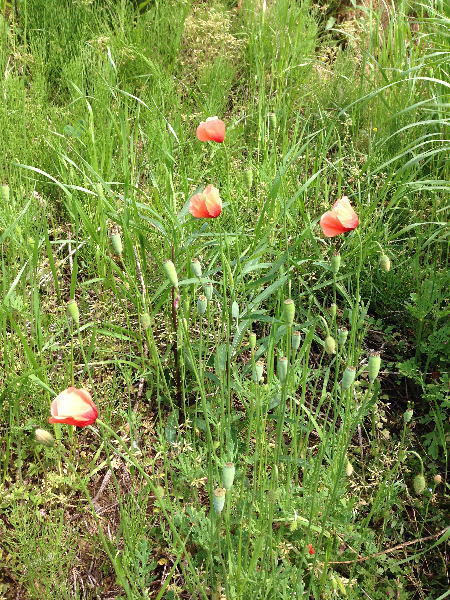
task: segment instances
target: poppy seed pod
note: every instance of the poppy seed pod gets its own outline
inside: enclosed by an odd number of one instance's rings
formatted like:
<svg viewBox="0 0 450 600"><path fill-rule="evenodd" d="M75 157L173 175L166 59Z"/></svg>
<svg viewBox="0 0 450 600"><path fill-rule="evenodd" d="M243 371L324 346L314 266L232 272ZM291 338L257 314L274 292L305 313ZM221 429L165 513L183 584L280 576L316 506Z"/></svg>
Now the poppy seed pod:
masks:
<svg viewBox="0 0 450 600"><path fill-rule="evenodd" d="M329 354L333 354L336 353L336 343L333 337L329 335L325 337L324 343L324 347L325 351Z"/></svg>
<svg viewBox="0 0 450 600"><path fill-rule="evenodd" d="M244 172L244 180L247 187L250 188L252 187L253 179L253 171L251 168L247 168Z"/></svg>
<svg viewBox="0 0 450 600"><path fill-rule="evenodd" d="M299 349L301 341L301 332L299 331L295 331L292 333L291 342L291 346L294 351L296 351Z"/></svg>
<svg viewBox="0 0 450 600"><path fill-rule="evenodd" d="M351 387L354 382L356 374L356 370L355 367L350 367L350 366L345 369L345 370L342 377L341 386L343 390L347 390Z"/></svg>
<svg viewBox="0 0 450 600"><path fill-rule="evenodd" d="M331 317L334 319L335 319L337 312L337 305L334 303L333 302L330 306L330 309L329 309Z"/></svg>
<svg viewBox="0 0 450 600"><path fill-rule="evenodd" d="M413 416L413 410L410 408L404 412L403 417L404 423L407 424L410 422Z"/></svg>
<svg viewBox="0 0 450 600"><path fill-rule="evenodd" d="M380 255L379 262L380 268L385 272L389 272L391 268L391 263L390 258L384 253Z"/></svg>
<svg viewBox="0 0 450 600"><path fill-rule="evenodd" d="M222 477L223 485L226 490L230 490L233 485L235 474L235 465L231 462L227 462L222 469Z"/></svg>
<svg viewBox="0 0 450 600"><path fill-rule="evenodd" d="M200 262L197 258L193 258L191 261L191 270L194 276L198 277L199 279L202 275L202 267Z"/></svg>
<svg viewBox="0 0 450 600"><path fill-rule="evenodd" d="M373 352L369 354L368 367L368 374L370 383L374 382L378 376L380 369L381 363L380 352Z"/></svg>
<svg viewBox="0 0 450 600"><path fill-rule="evenodd" d="M259 383L261 381L263 377L264 367L264 362L262 361L257 361L254 366L253 375L253 379L255 383Z"/></svg>
<svg viewBox="0 0 450 600"><path fill-rule="evenodd" d="M333 274L336 275L338 272L340 268L341 264L341 256L338 252L332 256L330 263L331 269Z"/></svg>
<svg viewBox="0 0 450 600"><path fill-rule="evenodd" d="M80 321L80 316L79 309L77 303L75 299L71 299L67 304L67 311L69 315L76 324L77 325L79 325Z"/></svg>
<svg viewBox="0 0 450 600"><path fill-rule="evenodd" d="M206 282L203 286L204 295L205 295L208 301L212 300L213 294L213 286L211 282Z"/></svg>
<svg viewBox="0 0 450 600"><path fill-rule="evenodd" d="M420 494L425 490L426 486L426 482L423 473L420 473L415 476L413 480L413 487L416 494Z"/></svg>
<svg viewBox="0 0 450 600"><path fill-rule="evenodd" d="M347 328L343 327L338 329L338 341L339 345L345 345L346 341L348 337L348 333L349 333Z"/></svg>
<svg viewBox="0 0 450 600"><path fill-rule="evenodd" d="M293 300L291 299L286 299L283 303L283 320L290 325L292 325L294 321L295 313L295 305Z"/></svg>
<svg viewBox="0 0 450 600"><path fill-rule="evenodd" d="M151 323L151 318L149 313L148 312L144 312L141 316L141 324L144 330L146 330L150 327Z"/></svg>
<svg viewBox="0 0 450 600"><path fill-rule="evenodd" d="M116 255L121 256L122 256L123 252L123 248L122 241L121 237L119 233L112 233L110 237L112 247Z"/></svg>
<svg viewBox="0 0 450 600"><path fill-rule="evenodd" d="M250 332L249 337L249 341L250 349L253 351L256 347L256 335L254 332Z"/></svg>
<svg viewBox="0 0 450 600"><path fill-rule="evenodd" d="M286 381L288 368L288 361L286 357L280 357L278 358L277 367L277 371L278 377L281 383L283 383Z"/></svg>
<svg viewBox="0 0 450 600"><path fill-rule="evenodd" d="M200 315L204 315L207 309L207 299L205 295L201 295L198 297L197 304L197 310Z"/></svg>
<svg viewBox="0 0 450 600"><path fill-rule="evenodd" d="M35 432L35 438L37 442L46 446L53 446L54 442L54 438L52 434L49 432L43 429L36 429Z"/></svg>
<svg viewBox="0 0 450 600"><path fill-rule="evenodd" d="M213 507L216 514L220 514L222 511L224 507L225 501L226 489L224 488L216 488L213 493Z"/></svg>
<svg viewBox="0 0 450 600"><path fill-rule="evenodd" d="M239 306L237 302L235 301L233 301L231 308L231 312L232 318L237 320L239 317Z"/></svg>
<svg viewBox="0 0 450 600"><path fill-rule="evenodd" d="M178 278L175 266L172 260L168 259L164 261L164 269L169 280L173 287L177 288L178 290Z"/></svg>

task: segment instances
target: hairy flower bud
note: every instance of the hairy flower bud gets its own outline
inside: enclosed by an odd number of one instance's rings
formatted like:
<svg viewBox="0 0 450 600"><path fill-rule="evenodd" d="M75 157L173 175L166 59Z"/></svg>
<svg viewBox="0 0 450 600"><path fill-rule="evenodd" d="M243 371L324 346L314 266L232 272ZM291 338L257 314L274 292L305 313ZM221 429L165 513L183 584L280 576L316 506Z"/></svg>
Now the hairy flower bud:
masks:
<svg viewBox="0 0 450 600"><path fill-rule="evenodd" d="M208 301L212 300L213 294L213 286L211 282L206 282L203 286L204 294L206 297Z"/></svg>
<svg viewBox="0 0 450 600"><path fill-rule="evenodd" d="M410 422L413 416L413 410L410 408L409 408L404 412L403 417L404 423L407 424Z"/></svg>
<svg viewBox="0 0 450 600"><path fill-rule="evenodd" d="M46 430L37 428L35 431L35 438L38 443L48 446L52 446L54 443L54 438L52 434Z"/></svg>
<svg viewBox="0 0 450 600"><path fill-rule="evenodd" d="M80 316L79 309L77 303L75 299L72 299L68 301L67 306L67 311L69 315L77 326L80 322Z"/></svg>
<svg viewBox="0 0 450 600"><path fill-rule="evenodd" d="M259 383L262 379L263 378L264 366L264 362L262 361L257 361L254 366L253 373L253 379L255 383Z"/></svg>
<svg viewBox="0 0 450 600"><path fill-rule="evenodd" d="M253 351L256 347L256 339L257 341L256 335L254 332L250 332L249 335L249 341L250 349Z"/></svg>
<svg viewBox="0 0 450 600"><path fill-rule="evenodd" d="M151 324L151 318L149 313L148 312L144 312L141 316L141 324L144 330L150 329L149 328Z"/></svg>
<svg viewBox="0 0 450 600"><path fill-rule="evenodd" d="M370 383L374 382L378 376L380 369L381 363L380 352L371 352L369 356L368 365L368 374Z"/></svg>
<svg viewBox="0 0 450 600"><path fill-rule="evenodd" d="M239 306L237 302L235 301L232 302L231 310L232 318L237 320L239 317Z"/></svg>
<svg viewBox="0 0 450 600"><path fill-rule="evenodd" d="M334 303L333 302L330 306L330 314L333 319L335 319L337 312L337 305Z"/></svg>
<svg viewBox="0 0 450 600"><path fill-rule="evenodd" d="M244 172L244 180L247 187L250 188L252 187L253 179L253 171L251 168L247 168Z"/></svg>
<svg viewBox="0 0 450 600"><path fill-rule="evenodd" d="M295 313L295 305L293 300L291 299L286 299L283 303L283 319L287 324L292 325L294 321Z"/></svg>
<svg viewBox="0 0 450 600"><path fill-rule="evenodd" d="M356 370L355 367L348 366L345 370L343 374L343 376L341 384L343 390L347 390L351 387L354 382L356 374Z"/></svg>
<svg viewBox="0 0 450 600"><path fill-rule="evenodd" d="M333 337L329 335L325 337L324 343L324 347L325 351L329 354L333 354L336 353L336 343Z"/></svg>
<svg viewBox="0 0 450 600"><path fill-rule="evenodd" d="M426 482L423 473L419 473L414 477L413 482L413 487L416 494L420 494L425 490L426 486Z"/></svg>
<svg viewBox="0 0 450 600"><path fill-rule="evenodd" d="M332 256L332 257L330 261L331 271L335 276L338 272L340 268L341 264L341 256L338 252Z"/></svg>
<svg viewBox="0 0 450 600"><path fill-rule="evenodd" d="M164 269L169 280L173 287L177 288L178 290L178 278L175 266L172 260L168 259L164 261Z"/></svg>
<svg viewBox="0 0 450 600"><path fill-rule="evenodd" d="M112 247L116 255L121 256L122 256L123 252L123 246L121 237L120 233L112 233L110 237Z"/></svg>
<svg viewBox="0 0 450 600"><path fill-rule="evenodd" d="M389 272L391 268L391 263L390 258L384 253L380 255L379 262L380 268L385 272Z"/></svg>

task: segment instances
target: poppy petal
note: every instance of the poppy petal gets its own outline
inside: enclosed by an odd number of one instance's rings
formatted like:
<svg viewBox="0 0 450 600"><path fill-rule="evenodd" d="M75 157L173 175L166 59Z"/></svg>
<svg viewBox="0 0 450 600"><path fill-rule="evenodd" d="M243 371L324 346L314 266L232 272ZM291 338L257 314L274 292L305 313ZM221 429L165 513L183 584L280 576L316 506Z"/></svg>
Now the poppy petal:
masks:
<svg viewBox="0 0 450 600"><path fill-rule="evenodd" d="M206 207L204 194L196 194L191 197L189 205L189 211L191 215L197 218L206 218L211 217Z"/></svg>
<svg viewBox="0 0 450 600"><path fill-rule="evenodd" d="M320 221L320 225L325 236L328 237L334 237L343 233L349 230L345 227L344 227L333 211L328 211L322 215Z"/></svg>
<svg viewBox="0 0 450 600"><path fill-rule="evenodd" d="M333 206L333 210L336 216L346 230L352 230L356 228L359 224L359 220L357 215L350 203L348 197L344 196L341 199L337 200Z"/></svg>

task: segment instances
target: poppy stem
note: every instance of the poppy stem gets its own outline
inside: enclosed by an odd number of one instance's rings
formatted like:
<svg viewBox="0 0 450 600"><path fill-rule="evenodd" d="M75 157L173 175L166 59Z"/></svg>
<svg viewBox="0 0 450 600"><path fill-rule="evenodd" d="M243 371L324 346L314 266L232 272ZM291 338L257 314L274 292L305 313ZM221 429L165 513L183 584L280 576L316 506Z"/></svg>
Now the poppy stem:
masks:
<svg viewBox="0 0 450 600"><path fill-rule="evenodd" d="M181 409L182 403L182 396L181 381L180 364L178 346L178 323L177 308L178 302L176 296L178 292L173 285L172 287L171 297L172 301L172 323L174 331L173 353L174 357L175 369L176 400L177 407ZM172 246L171 252L172 256L172 261L175 262L175 251L173 243Z"/></svg>

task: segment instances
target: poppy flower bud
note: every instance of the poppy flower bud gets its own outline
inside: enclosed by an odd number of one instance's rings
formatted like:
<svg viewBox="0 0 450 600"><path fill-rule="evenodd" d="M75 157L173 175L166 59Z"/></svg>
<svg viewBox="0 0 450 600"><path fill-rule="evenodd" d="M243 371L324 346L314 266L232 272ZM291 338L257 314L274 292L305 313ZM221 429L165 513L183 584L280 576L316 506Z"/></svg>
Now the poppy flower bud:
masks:
<svg viewBox="0 0 450 600"><path fill-rule="evenodd" d="M223 485L226 490L230 490L233 485L235 474L235 465L231 462L227 462L222 469L222 477Z"/></svg>
<svg viewBox="0 0 450 600"><path fill-rule="evenodd" d="M379 262L380 268L385 272L389 272L391 268L391 263L390 258L384 253L380 255Z"/></svg>
<svg viewBox="0 0 450 600"><path fill-rule="evenodd" d="M413 480L413 487L416 494L420 494L425 490L426 486L426 482L423 473L420 473L415 476Z"/></svg>
<svg viewBox="0 0 450 600"><path fill-rule="evenodd" d="M79 309L77 303L75 299L71 299L67 304L67 311L69 315L76 324L77 325L79 325L80 321L80 316Z"/></svg>
<svg viewBox="0 0 450 600"><path fill-rule="evenodd" d="M407 424L410 422L413 416L413 410L410 408L404 412L403 417L404 423Z"/></svg>
<svg viewBox="0 0 450 600"><path fill-rule="evenodd" d="M250 332L249 337L249 341L250 349L253 351L256 347L256 335L254 332Z"/></svg>
<svg viewBox="0 0 450 600"><path fill-rule="evenodd" d="M308 552L310 555L314 555L315 554L315 550L312 544L308 544L307 547L308 548Z"/></svg>
<svg viewBox="0 0 450 600"><path fill-rule="evenodd" d="M206 282L203 286L204 294L209 301L212 300L213 294L213 286L211 282Z"/></svg>
<svg viewBox="0 0 450 600"><path fill-rule="evenodd" d="M2 184L0 187L1 192L1 196L6 205L8 202L9 204L10 194L10 189L9 185L5 184Z"/></svg>
<svg viewBox="0 0 450 600"><path fill-rule="evenodd" d="M333 319L335 319L337 312L337 305L334 303L333 302L330 306L330 314Z"/></svg>
<svg viewBox="0 0 450 600"><path fill-rule="evenodd" d="M353 474L354 470L353 466L349 460L347 458L346 462L345 471L347 476L349 477Z"/></svg>
<svg viewBox="0 0 450 600"><path fill-rule="evenodd" d="M370 383L373 383L376 379L379 373L381 364L380 352L373 352L369 354L368 367L368 374Z"/></svg>
<svg viewBox="0 0 450 600"><path fill-rule="evenodd" d="M162 500L165 494L165 490L164 489L161 485L157 485L155 488L155 498L158 500Z"/></svg>
<svg viewBox="0 0 450 600"><path fill-rule="evenodd" d="M257 361L254 366L253 375L253 379L255 383L259 383L261 381L263 377L264 367L264 362L262 361Z"/></svg>
<svg viewBox="0 0 450 600"><path fill-rule="evenodd" d="M341 256L338 252L332 256L332 257L330 261L331 271L335 276L338 272L340 268L341 264Z"/></svg>
<svg viewBox="0 0 450 600"><path fill-rule="evenodd" d="M237 302L235 301L233 301L231 309L232 318L237 320L239 317L239 306Z"/></svg>
<svg viewBox="0 0 450 600"><path fill-rule="evenodd" d="M178 289L178 278L175 266L172 260L168 259L166 260L165 260L163 265L167 276L172 286Z"/></svg>
<svg viewBox="0 0 450 600"><path fill-rule="evenodd" d="M54 439L53 435L49 432L43 429L36 429L35 432L35 438L38 443L48 446L52 446L54 443Z"/></svg>
<svg viewBox="0 0 450 600"><path fill-rule="evenodd" d="M197 310L200 315L204 315L207 309L207 300L206 296L202 295L201 294L198 298L197 303Z"/></svg>
<svg viewBox="0 0 450 600"><path fill-rule="evenodd" d="M336 343L333 337L329 335L325 337L324 346L325 351L329 354L333 354L336 353Z"/></svg>
<svg viewBox="0 0 450 600"><path fill-rule="evenodd" d="M287 376L288 365L288 361L286 357L280 357L278 358L277 367L277 371L278 377L281 383L285 383Z"/></svg>
<svg viewBox="0 0 450 600"><path fill-rule="evenodd" d="M440 474L436 474L433 479L434 483L438 485L439 484L442 482L442 476Z"/></svg>
<svg viewBox="0 0 450 600"><path fill-rule="evenodd" d="M268 120L269 124L272 129L275 129L277 125L277 118L275 113L273 112L269 113L268 114Z"/></svg>
<svg viewBox="0 0 450 600"><path fill-rule="evenodd" d="M120 234L121 233L112 233L110 237L112 247L116 255L121 256L122 256L123 252L123 248L122 241Z"/></svg>
<svg viewBox="0 0 450 600"><path fill-rule="evenodd" d="M251 168L247 168L244 172L244 180L247 187L250 188L252 187L253 179L253 171Z"/></svg>
<svg viewBox="0 0 450 600"><path fill-rule="evenodd" d="M283 320L290 325L292 325L294 321L295 311L295 305L293 300L291 299L286 299L283 303Z"/></svg>
<svg viewBox="0 0 450 600"><path fill-rule="evenodd" d="M301 332L299 331L295 331L292 333L291 342L291 346L294 351L296 351L299 349L301 341Z"/></svg>
<svg viewBox="0 0 450 600"><path fill-rule="evenodd" d="M343 390L347 390L351 387L354 382L356 374L356 369L350 366L345 369L341 383L342 388Z"/></svg>
<svg viewBox="0 0 450 600"><path fill-rule="evenodd" d="M193 274L194 275L199 278L201 278L202 274L202 267L200 262L197 258L193 258L191 261L191 270Z"/></svg>
<svg viewBox="0 0 450 600"><path fill-rule="evenodd" d="M338 329L338 344L344 346L348 337L348 333L349 333L347 328L343 327Z"/></svg>
<svg viewBox="0 0 450 600"><path fill-rule="evenodd" d="M151 318L149 313L147 312L146 312L141 315L141 324L144 330L146 330L150 327L151 323Z"/></svg>
<svg viewBox="0 0 450 600"><path fill-rule="evenodd" d="M216 514L220 514L224 508L225 500L226 489L224 488L216 488L213 493L213 507Z"/></svg>

